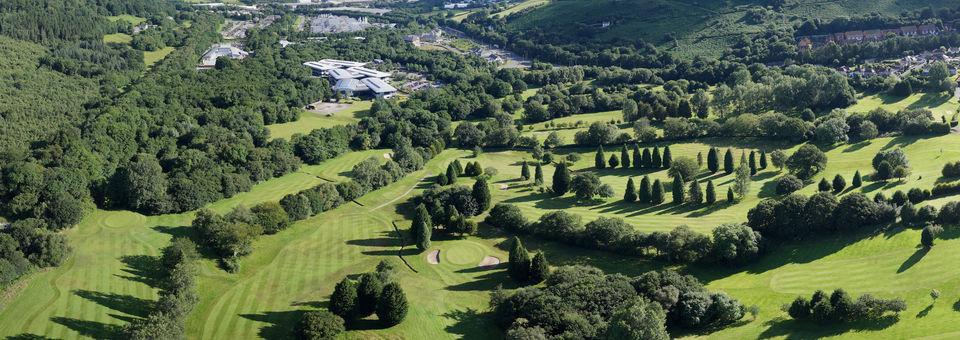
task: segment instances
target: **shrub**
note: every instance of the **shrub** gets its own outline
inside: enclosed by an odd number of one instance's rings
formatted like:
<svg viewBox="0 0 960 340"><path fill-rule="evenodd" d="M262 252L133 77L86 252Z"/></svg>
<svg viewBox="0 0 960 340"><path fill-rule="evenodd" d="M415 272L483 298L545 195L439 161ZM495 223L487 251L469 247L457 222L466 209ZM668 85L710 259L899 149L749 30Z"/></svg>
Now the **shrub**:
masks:
<svg viewBox="0 0 960 340"><path fill-rule="evenodd" d="M345 330L344 319L328 311L319 310L317 311L311 311L304 313L297 326L297 333L301 339L318 340L334 339Z"/></svg>
<svg viewBox="0 0 960 340"><path fill-rule="evenodd" d="M801 189L803 186L803 181L791 174L787 174L780 177L777 182L776 192L780 195L784 195L789 194Z"/></svg>

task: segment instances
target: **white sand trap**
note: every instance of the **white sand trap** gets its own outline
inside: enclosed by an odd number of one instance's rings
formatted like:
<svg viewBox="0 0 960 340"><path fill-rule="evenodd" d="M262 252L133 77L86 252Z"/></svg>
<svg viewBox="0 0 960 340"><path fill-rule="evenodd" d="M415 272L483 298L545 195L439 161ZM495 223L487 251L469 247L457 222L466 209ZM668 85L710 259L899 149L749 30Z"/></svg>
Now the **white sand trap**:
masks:
<svg viewBox="0 0 960 340"><path fill-rule="evenodd" d="M383 156L386 159L391 159L391 157L390 153L384 153Z"/></svg>
<svg viewBox="0 0 960 340"><path fill-rule="evenodd" d="M427 263L435 265L439 264L439 258L440 250L434 250L427 254Z"/></svg>
<svg viewBox="0 0 960 340"><path fill-rule="evenodd" d="M478 264L478 267L483 268L489 268L494 267L500 264L502 262L499 258L491 256L485 256L482 261Z"/></svg>
<svg viewBox="0 0 960 340"><path fill-rule="evenodd" d="M501 189L499 190L505 190L509 189L509 185L505 184L500 184L499 188Z"/></svg>

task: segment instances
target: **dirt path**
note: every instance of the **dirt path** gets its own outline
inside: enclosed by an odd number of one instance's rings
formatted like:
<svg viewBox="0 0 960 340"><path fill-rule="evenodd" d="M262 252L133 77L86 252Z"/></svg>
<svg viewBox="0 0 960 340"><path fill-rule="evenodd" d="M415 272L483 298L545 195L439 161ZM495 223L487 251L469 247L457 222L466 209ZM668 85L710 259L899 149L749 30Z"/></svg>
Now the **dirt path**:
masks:
<svg viewBox="0 0 960 340"><path fill-rule="evenodd" d="M422 178L418 181L413 184L407 191L391 200L370 209L370 211L374 211L384 207L393 203L401 199L410 194L419 184L425 180L433 176L429 175Z"/></svg>

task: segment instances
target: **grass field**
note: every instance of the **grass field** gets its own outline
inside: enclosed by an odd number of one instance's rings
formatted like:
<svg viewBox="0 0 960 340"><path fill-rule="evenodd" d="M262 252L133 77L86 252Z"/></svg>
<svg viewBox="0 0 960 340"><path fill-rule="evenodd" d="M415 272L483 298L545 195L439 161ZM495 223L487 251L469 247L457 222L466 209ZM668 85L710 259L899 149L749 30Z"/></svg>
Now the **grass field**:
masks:
<svg viewBox="0 0 960 340"><path fill-rule="evenodd" d="M146 21L146 18L125 14L124 15L112 16L108 16L107 19L114 22L119 21L124 21L128 22L133 25L138 25Z"/></svg>
<svg viewBox="0 0 960 340"><path fill-rule="evenodd" d="M960 103L955 97L944 94L917 93L907 97L896 97L885 94L860 95L856 104L846 109L851 112L866 112L878 107L894 112L905 109L928 109L934 113L935 118L946 115L948 120L956 113Z"/></svg>
<svg viewBox="0 0 960 340"><path fill-rule="evenodd" d="M157 62L165 58L169 54L173 52L176 48L168 46L158 50L154 51L144 51L144 63L148 68Z"/></svg>
<svg viewBox="0 0 960 340"><path fill-rule="evenodd" d="M103 41L107 43L112 43L129 44L132 40L132 36L124 33L116 33L112 34L108 34L103 36Z"/></svg>
<svg viewBox="0 0 960 340"><path fill-rule="evenodd" d="M358 122L369 110L372 105L372 101L356 101L345 110L334 112L331 116L307 111L303 112L299 120L287 123L268 125L272 138L288 138L293 135L298 133L305 134L315 129L324 128Z"/></svg>
<svg viewBox="0 0 960 340"><path fill-rule="evenodd" d="M515 13L532 8L548 4L550 0L525 0L508 8L502 11L491 14L491 16L501 18L509 15Z"/></svg>

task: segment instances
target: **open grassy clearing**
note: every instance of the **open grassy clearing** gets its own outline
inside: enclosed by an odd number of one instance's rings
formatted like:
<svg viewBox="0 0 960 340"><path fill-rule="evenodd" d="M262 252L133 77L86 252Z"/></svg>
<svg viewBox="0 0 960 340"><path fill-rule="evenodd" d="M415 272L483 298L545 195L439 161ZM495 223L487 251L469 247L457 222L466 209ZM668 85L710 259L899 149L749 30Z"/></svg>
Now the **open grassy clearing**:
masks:
<svg viewBox="0 0 960 340"><path fill-rule="evenodd" d="M144 61L145 65L149 68L150 67L157 62L163 59L168 55L176 49L173 47L168 46L154 51L144 51Z"/></svg>
<svg viewBox="0 0 960 340"><path fill-rule="evenodd" d="M107 19L113 22L120 21L124 21L128 22L133 25L138 25L148 20L145 18L127 14L115 16L108 16Z"/></svg>
<svg viewBox="0 0 960 340"><path fill-rule="evenodd" d="M307 111L303 112L299 120L280 124L274 124L268 126L272 138L285 138L289 139L292 135L299 133L304 134L316 129L348 124L358 122L360 118L367 114L372 104L372 101L356 101L347 108L330 114Z"/></svg>
<svg viewBox="0 0 960 340"><path fill-rule="evenodd" d="M132 40L132 36L124 33L116 33L104 35L103 40L106 43L110 43L129 44Z"/></svg>
<svg viewBox="0 0 960 340"><path fill-rule="evenodd" d="M491 14L492 17L502 18L511 14L539 6L545 5L549 3L549 0L525 0L521 2L511 6L505 10Z"/></svg>
<svg viewBox="0 0 960 340"><path fill-rule="evenodd" d="M946 94L918 93L907 97L897 97L885 94L860 95L856 104L846 108L850 112L866 112L879 107L894 112L906 109L927 109L933 112L934 116L938 119L944 115L949 121L957 111L960 101L955 97Z"/></svg>

